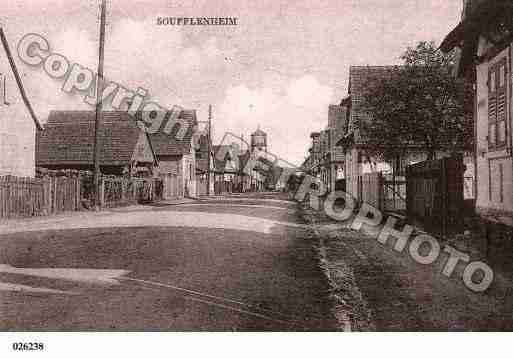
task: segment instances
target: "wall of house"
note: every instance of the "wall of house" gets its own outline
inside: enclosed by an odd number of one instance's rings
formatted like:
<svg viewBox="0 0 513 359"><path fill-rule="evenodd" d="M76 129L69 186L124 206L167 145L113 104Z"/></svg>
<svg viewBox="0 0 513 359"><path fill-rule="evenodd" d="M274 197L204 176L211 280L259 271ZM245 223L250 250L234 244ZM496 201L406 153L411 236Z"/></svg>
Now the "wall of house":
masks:
<svg viewBox="0 0 513 359"><path fill-rule="evenodd" d="M181 157L183 156L158 156L159 163L158 172L161 174L173 174L177 175L181 174Z"/></svg>
<svg viewBox="0 0 513 359"><path fill-rule="evenodd" d="M509 48L501 52L489 62L485 62L477 66L477 101L476 124L476 165L477 169L476 173L477 189L476 210L483 215L494 214L513 216L513 173L511 152L507 148L497 151L489 150L488 137L488 75L490 67L504 58L508 58L509 65L507 90L508 108L506 121L507 125L507 145L511 150L512 138L512 98L511 94L512 68L513 63L509 57ZM481 40L479 52L481 52L489 46Z"/></svg>
<svg viewBox="0 0 513 359"><path fill-rule="evenodd" d="M0 57L0 162L0 176L7 175L35 177L35 144L36 128L32 119L22 99L6 57L3 53ZM4 100L4 76L6 76L5 101Z"/></svg>
<svg viewBox="0 0 513 359"><path fill-rule="evenodd" d="M346 150L345 163L346 187L346 192L350 194L355 198L358 198L358 177L360 174L360 165L358 162L358 151L356 148L352 148L347 151Z"/></svg>
<svg viewBox="0 0 513 359"><path fill-rule="evenodd" d="M187 154L176 156L158 156L159 162L159 166L158 170L159 174L174 174L180 177L183 185L183 194L190 196L196 196L197 191L196 184L196 174L195 157L194 153Z"/></svg>
<svg viewBox="0 0 513 359"><path fill-rule="evenodd" d="M181 163L181 169L183 174L184 182L184 193L189 196L196 197L196 191L197 187L196 182L196 169L195 165L196 163L195 159L194 150L192 153L183 155Z"/></svg>

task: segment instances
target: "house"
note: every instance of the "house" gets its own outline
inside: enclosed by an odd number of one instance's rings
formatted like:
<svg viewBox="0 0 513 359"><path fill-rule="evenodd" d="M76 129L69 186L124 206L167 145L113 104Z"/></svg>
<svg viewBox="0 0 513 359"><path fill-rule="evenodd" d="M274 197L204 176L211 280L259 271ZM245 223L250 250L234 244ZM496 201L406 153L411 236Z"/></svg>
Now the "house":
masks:
<svg viewBox="0 0 513 359"><path fill-rule="evenodd" d="M253 153L248 150L242 151L237 143L233 143L230 145L218 145L214 146L215 160L215 194L228 193L238 193L262 191L266 188L266 184L270 186L275 186L273 174L269 171L274 169L272 165L265 157L260 156L257 158L251 156L267 153L256 149Z"/></svg>
<svg viewBox="0 0 513 359"><path fill-rule="evenodd" d="M309 149L310 159L309 174L315 177L320 177L321 150L321 132L312 132L310 135L311 141L311 145Z"/></svg>
<svg viewBox="0 0 513 359"><path fill-rule="evenodd" d="M328 112L328 124L326 128L320 132L320 154L319 159L320 173L320 177L325 186L327 191L331 192L335 190L345 190L345 178L344 171L345 163L344 148L337 144L343 137L347 131L348 113L346 106L336 105L329 105Z"/></svg>
<svg viewBox="0 0 513 359"><path fill-rule="evenodd" d="M346 109L347 132L343 138L337 142L337 146L344 146L346 191L354 196L357 200L361 200L361 176L366 173L386 171L390 171L391 167L388 163L371 157L368 153L362 128L363 121L369 120L369 116L362 107L363 98L368 86L372 86L372 81L379 81L387 78L395 67L393 66L350 66L349 75L348 96L341 101L340 105Z"/></svg>
<svg viewBox="0 0 513 359"><path fill-rule="evenodd" d="M164 199L176 197L194 197L197 195L196 188L196 153L195 134L197 130L197 119L196 110L182 110L179 116L176 124L169 134L160 131L150 135L151 142L155 151L159 164L158 174L164 181ZM182 136L178 136L181 124L187 126L187 132Z"/></svg>
<svg viewBox="0 0 513 359"><path fill-rule="evenodd" d="M368 88L378 81L383 81L390 77L397 66L350 66L348 96L341 101L340 106L344 106L347 110L347 132L336 144L344 147L344 152L346 191L354 196L359 202L362 198L362 176L366 174L380 172L386 175L393 175L395 180L404 181L405 170L408 165L414 164L428 159L429 155L420 145L412 144L407 154L390 161L386 161L371 155L367 145L363 126L366 121L372 121L372 117L362 106L363 99ZM472 176L471 165L471 157L466 156L465 161L468 165L469 170L464 176ZM437 158L448 156L448 154L437 150L436 154Z"/></svg>
<svg viewBox="0 0 513 359"><path fill-rule="evenodd" d="M214 194L215 159L213 148L211 145L209 150L208 135L200 135L196 145L196 153L195 157L196 161L196 178L197 188L196 192L198 196L210 194ZM207 191L207 184L208 182L209 191Z"/></svg>
<svg viewBox="0 0 513 359"><path fill-rule="evenodd" d="M241 173L242 166L239 155L241 155L239 146L235 144L229 145L217 145L213 146L215 158L214 173L214 186L216 194L242 192L243 184Z"/></svg>
<svg viewBox="0 0 513 359"><path fill-rule="evenodd" d="M509 0L465 0L461 21L443 41L441 48L445 53L457 48L458 56L458 64L454 74L472 81L475 89L474 122L476 176L476 210L481 216L513 226L513 110L512 106L513 96L512 88L513 48L513 3Z"/></svg>
<svg viewBox="0 0 513 359"><path fill-rule="evenodd" d="M239 169L239 178L238 180L240 192L255 192L262 191L268 187L270 187L273 180L272 174L268 171L273 169L273 164L264 156L269 153L260 149L256 149L252 152L246 151L238 155ZM262 156L254 156L260 154ZM274 183L272 185L274 188Z"/></svg>
<svg viewBox="0 0 513 359"><path fill-rule="evenodd" d="M346 106L340 106L330 105L328 117L329 121L329 126L331 130L331 148L330 153L332 170L331 168L331 190L341 190L345 191L346 187L345 170L345 158L344 147L337 145L340 139L342 139L347 131L349 116L349 112Z"/></svg>
<svg viewBox="0 0 513 359"><path fill-rule="evenodd" d="M39 131L36 142L36 166L54 170L65 169L90 170L94 169L93 157L95 120L96 116L94 111L51 111L43 131ZM133 118L127 112L117 111L102 112L102 122L100 138L100 169L103 174L141 176L153 176L158 161L147 133L140 130Z"/></svg>
<svg viewBox="0 0 513 359"><path fill-rule="evenodd" d="M42 130L42 127L35 115L28 98L22 83L2 28L0 26L0 37L2 44L2 56L0 56L0 165L0 176L9 175L25 177L35 177L35 152L36 132Z"/></svg>

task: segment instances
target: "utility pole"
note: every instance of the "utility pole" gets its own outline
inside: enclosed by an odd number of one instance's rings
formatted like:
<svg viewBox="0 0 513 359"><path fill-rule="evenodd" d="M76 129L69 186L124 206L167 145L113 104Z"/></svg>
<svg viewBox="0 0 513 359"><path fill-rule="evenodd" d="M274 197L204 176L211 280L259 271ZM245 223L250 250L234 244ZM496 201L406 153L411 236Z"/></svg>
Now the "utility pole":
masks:
<svg viewBox="0 0 513 359"><path fill-rule="evenodd" d="M94 154L93 156L94 170L93 180L94 184L94 205L95 209L99 209L100 203L100 178L101 174L100 169L101 135L102 115L102 103L101 88L103 81L104 44L105 40L105 24L106 0L101 0L100 30L99 53L99 57L96 88L96 106L94 134L94 146L93 150Z"/></svg>
<svg viewBox="0 0 513 359"><path fill-rule="evenodd" d="M210 194L210 190L211 168L211 130L212 110L212 105L209 105L208 129L208 150L207 159L208 157L207 166L207 196L211 195Z"/></svg>

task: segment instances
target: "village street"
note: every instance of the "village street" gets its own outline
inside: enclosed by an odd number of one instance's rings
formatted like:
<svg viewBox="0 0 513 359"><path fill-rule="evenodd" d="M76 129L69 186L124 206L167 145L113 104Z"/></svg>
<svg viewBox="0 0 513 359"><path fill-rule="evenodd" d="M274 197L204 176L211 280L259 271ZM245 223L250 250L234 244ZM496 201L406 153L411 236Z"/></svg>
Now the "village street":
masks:
<svg viewBox="0 0 513 359"><path fill-rule="evenodd" d="M390 237L386 245L379 243L376 239L380 229L364 227L359 231L348 229L349 222L335 222L323 214L303 206L301 218L312 225L312 229L322 244L323 252L322 260L335 288L334 294L341 298L342 306L354 313L351 322L352 330L403 331L499 331L510 330L513 326L513 301L510 294L513 286L513 276L510 270L506 272L492 262L488 262L494 272L494 279L490 287L485 291L480 293L474 292L465 286L462 279L464 265L458 264L449 278L442 274L449 256L444 252L433 264L423 265L414 261L406 248L401 254L394 250L395 239ZM482 254L474 251L463 240L454 240L449 243L440 242L441 246L448 244L469 255L472 261L482 259Z"/></svg>
<svg viewBox="0 0 513 359"><path fill-rule="evenodd" d="M330 312L327 281L318 266L312 241L306 240L304 225L298 222L295 203L286 201L286 195L266 197L262 194L254 194L257 198L220 197L180 204L157 204L150 206L135 206L82 214L78 213L0 225L0 330L334 330L338 327Z"/></svg>
<svg viewBox="0 0 513 359"><path fill-rule="evenodd" d="M485 293L473 293L462 284L460 267L450 279L441 275L443 260L432 266L422 266L366 235L345 229L343 224L331 222L299 204L287 200L286 195L260 193L206 198L199 200L119 208L95 213L71 214L21 222L12 221L0 226L0 309L2 330L335 330L502 330L512 328L511 310L513 303L507 292L512 282L499 272L491 288ZM334 285L339 288L333 292L343 301L337 303L329 294ZM320 259L318 250L321 237L325 256ZM336 274L329 283L323 269ZM349 314L335 319L336 312Z"/></svg>

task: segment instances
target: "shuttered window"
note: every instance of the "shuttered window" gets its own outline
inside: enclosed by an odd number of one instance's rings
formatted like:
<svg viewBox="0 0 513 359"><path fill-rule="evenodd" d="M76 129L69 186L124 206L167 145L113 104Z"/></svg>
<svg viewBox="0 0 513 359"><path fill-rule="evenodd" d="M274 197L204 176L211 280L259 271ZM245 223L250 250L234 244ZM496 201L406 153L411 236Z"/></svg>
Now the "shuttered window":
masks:
<svg viewBox="0 0 513 359"><path fill-rule="evenodd" d="M506 126L507 110L507 90L508 78L507 74L506 59L503 59L490 68L488 84L489 88L488 105L488 123L489 125L488 142L490 150L495 150L503 148L506 144L506 135L508 130Z"/></svg>

